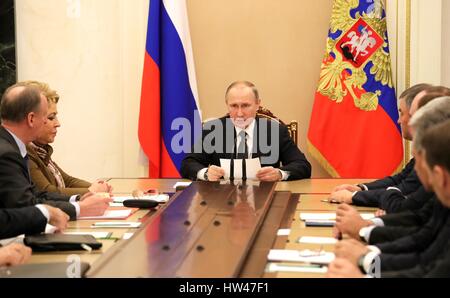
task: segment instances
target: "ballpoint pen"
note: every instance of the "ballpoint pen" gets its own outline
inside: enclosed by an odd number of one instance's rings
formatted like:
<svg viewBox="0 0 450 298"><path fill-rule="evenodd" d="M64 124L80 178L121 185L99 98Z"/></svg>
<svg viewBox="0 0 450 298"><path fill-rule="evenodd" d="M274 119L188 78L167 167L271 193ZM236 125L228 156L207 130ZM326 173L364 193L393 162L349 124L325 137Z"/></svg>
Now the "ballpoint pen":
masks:
<svg viewBox="0 0 450 298"><path fill-rule="evenodd" d="M340 202L334 199L322 199L321 202L323 202L333 204L339 204Z"/></svg>

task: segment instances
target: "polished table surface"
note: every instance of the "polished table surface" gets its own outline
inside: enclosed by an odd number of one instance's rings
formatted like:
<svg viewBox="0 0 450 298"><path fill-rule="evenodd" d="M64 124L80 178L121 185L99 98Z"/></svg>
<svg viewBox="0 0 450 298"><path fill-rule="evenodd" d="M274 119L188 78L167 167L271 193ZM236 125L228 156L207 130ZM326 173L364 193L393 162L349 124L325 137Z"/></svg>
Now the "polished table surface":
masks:
<svg viewBox="0 0 450 298"><path fill-rule="evenodd" d="M300 236L332 236L332 228L319 228L305 227L303 222L299 218L299 212L334 212L338 205L322 202L336 185L347 183L352 184L370 181L372 179L308 179L297 181L277 183L273 192L272 207L265 211L266 219L261 215L253 226L255 230L245 236L256 243L251 248L251 240L241 244L241 251L234 255L235 264L242 264L242 273L231 272L230 265L224 269L218 269L220 262L215 265L216 271L204 271L198 276L238 276L255 277L259 276L272 277L320 277L324 274L279 272L273 273L261 271L267 261L265 255L269 248L288 249L318 249L321 245L297 243ZM139 229L123 229L119 228L93 229L90 225L95 221L85 220L78 220L69 224L68 232L93 231L104 231L113 233L110 239L101 239L103 246L100 250L89 252L79 251L73 252L33 253L31 263L42 263L64 261L70 256L74 254L80 257L81 261L94 265L88 276L122 276L116 273L108 275L108 270L103 270L109 263L113 264L118 251L131 243L139 243L138 239L148 241L149 234L145 227L157 218L162 218L161 214L173 203L171 198L171 203L161 207L157 211L139 210L129 217L126 221L142 221L143 227ZM113 186L115 194L129 194L134 190L140 190L145 191L151 188L156 188L160 192L171 193L175 192L174 186L176 182L189 180L174 179L112 178L107 181ZM198 262L194 252L183 256L184 267L180 267L181 276L194 276L188 264ZM139 255L128 255L126 259L128 265L135 264L138 268L148 261L148 254ZM217 251L221 250L223 237L217 237L214 233L208 232L208 243L214 243ZM229 209L222 214L214 214L231 226ZM280 228L290 228L289 236L276 236L276 231ZM144 274L141 276L171 276L176 270L172 268L169 274ZM216 197L220 190L208 191L208 195L212 198ZM121 239L125 233L134 233L133 237L128 240ZM223 261L224 257L218 252L214 257L219 261ZM375 211L371 208L358 208L360 212ZM333 245L325 245L324 250L333 251ZM193 208L197 211L186 217L198 216L198 209ZM246 260L242 260L246 251L250 251ZM261 229L258 235L254 236L256 229ZM267 193L268 202L272 190ZM227 204L219 206L227 209ZM280 217L284 218L280 224ZM198 197L192 200L199 200Z"/></svg>

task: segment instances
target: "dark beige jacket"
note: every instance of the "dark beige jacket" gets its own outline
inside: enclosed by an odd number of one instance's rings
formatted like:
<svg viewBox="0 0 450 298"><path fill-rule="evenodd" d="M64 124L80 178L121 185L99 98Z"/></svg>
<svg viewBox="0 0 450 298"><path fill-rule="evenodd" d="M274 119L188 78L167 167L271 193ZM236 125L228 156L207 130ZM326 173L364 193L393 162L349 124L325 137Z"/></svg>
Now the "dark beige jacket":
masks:
<svg viewBox="0 0 450 298"><path fill-rule="evenodd" d="M71 176L66 173L53 161L56 166L60 172L63 178L66 188L61 188L57 186L57 183L55 178L51 172L47 167L44 161L40 158L35 150L31 147L27 145L27 150L29 158L29 166L31 178L38 190L59 193L67 195L83 194L88 192L88 187L92 184L88 182ZM49 146L49 153L50 159L53 152L52 146Z"/></svg>

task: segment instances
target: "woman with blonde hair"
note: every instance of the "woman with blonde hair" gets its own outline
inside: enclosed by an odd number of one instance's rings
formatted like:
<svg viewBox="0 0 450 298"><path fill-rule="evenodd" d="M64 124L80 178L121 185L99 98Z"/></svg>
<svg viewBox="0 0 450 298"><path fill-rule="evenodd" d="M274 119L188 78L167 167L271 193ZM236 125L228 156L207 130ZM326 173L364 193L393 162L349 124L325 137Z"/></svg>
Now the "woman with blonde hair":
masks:
<svg viewBox="0 0 450 298"><path fill-rule="evenodd" d="M38 189L44 191L61 193L66 195L83 194L89 192L111 192L113 188L105 182L99 181L92 183L73 177L64 172L52 159L53 148L49 144L54 142L60 123L57 116L57 104L59 100L59 96L57 92L51 89L48 84L36 81L24 81L23 85L31 85L38 88L46 97L48 101L48 107L47 122L41 133L36 140L27 145L27 149L29 160L30 175L34 183Z"/></svg>

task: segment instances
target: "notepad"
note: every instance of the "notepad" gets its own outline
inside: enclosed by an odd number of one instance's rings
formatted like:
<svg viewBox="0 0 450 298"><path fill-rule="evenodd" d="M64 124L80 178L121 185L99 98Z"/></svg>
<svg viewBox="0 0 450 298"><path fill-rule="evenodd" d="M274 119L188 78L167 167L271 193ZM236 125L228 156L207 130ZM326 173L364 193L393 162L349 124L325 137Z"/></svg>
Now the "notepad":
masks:
<svg viewBox="0 0 450 298"><path fill-rule="evenodd" d="M117 221L113 221L109 222L97 222L90 226L93 228L136 228L140 227L141 223L141 222L118 221Z"/></svg>
<svg viewBox="0 0 450 298"><path fill-rule="evenodd" d="M336 213L300 213L300 219L305 221L308 220L335 220L336 218ZM373 218L374 218L374 213L360 213L361 217L366 220Z"/></svg>
<svg viewBox="0 0 450 298"><path fill-rule="evenodd" d="M106 210L104 214L100 216L90 216L80 217L77 219L81 220L85 220L90 219L88 220L97 219L126 219L132 212L132 210L130 209L125 209L121 210Z"/></svg>
<svg viewBox="0 0 450 298"><path fill-rule="evenodd" d="M112 233L113 232L107 232L100 231L96 232L65 232L62 234L75 235L92 235L94 238L99 239L107 239L111 237Z"/></svg>
<svg viewBox="0 0 450 298"><path fill-rule="evenodd" d="M303 264L299 265L289 264L281 264L270 262L269 262L266 267L265 271L268 272L287 272L308 273L326 273L328 268L326 266L318 265L309 265Z"/></svg>
<svg viewBox="0 0 450 298"><path fill-rule="evenodd" d="M303 236L298 239L298 243L317 244L335 244L337 243L337 239L330 237L319 237L307 236Z"/></svg>
<svg viewBox="0 0 450 298"><path fill-rule="evenodd" d="M288 236L290 233L291 229L278 229L277 234L277 236Z"/></svg>
<svg viewBox="0 0 450 298"><path fill-rule="evenodd" d="M292 250L274 249L270 249L268 256L268 261L281 261L296 262L318 264L328 264L332 262L335 257L334 253L322 251L321 252L308 250Z"/></svg>

